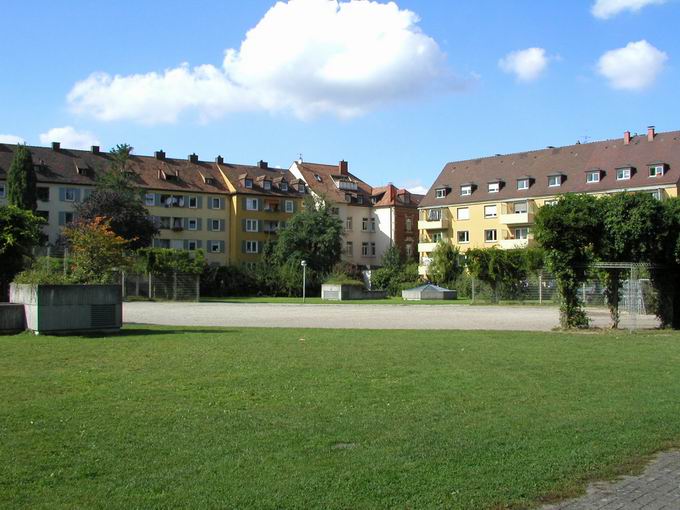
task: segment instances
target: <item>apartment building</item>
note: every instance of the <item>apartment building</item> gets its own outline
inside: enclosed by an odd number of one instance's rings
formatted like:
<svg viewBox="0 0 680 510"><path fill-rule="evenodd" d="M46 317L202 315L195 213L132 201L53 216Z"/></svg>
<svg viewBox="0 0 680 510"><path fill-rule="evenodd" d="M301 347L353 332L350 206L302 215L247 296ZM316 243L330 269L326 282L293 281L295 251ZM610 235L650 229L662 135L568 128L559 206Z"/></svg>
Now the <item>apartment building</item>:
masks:
<svg viewBox="0 0 680 510"><path fill-rule="evenodd" d="M129 160L127 170L133 183L139 188L149 213L160 229L160 233L153 246L189 250L204 249L208 262L222 264L228 263L228 238L226 234L230 221L227 205L230 196L229 191L216 164L200 161L194 153L185 160L166 158L164 151L158 151L152 156L142 156L132 155ZM100 151L99 147L94 146L88 151L61 148L59 143L54 142L51 147L29 147L35 167L38 184L38 213L48 221L45 231L49 244L55 244L60 235L62 227L72 221L75 207L92 192L98 175L108 170L112 162L111 155ZM0 144L0 205L5 203L7 173L14 155L15 145Z"/></svg>
<svg viewBox="0 0 680 510"><path fill-rule="evenodd" d="M380 232L386 231L388 235L381 236L377 239L380 244L377 248L379 252L383 253L393 244L398 247L405 260L412 261L417 260L418 224L418 207L424 195L414 194L405 189L400 189L391 184L383 187L373 187L371 200Z"/></svg>
<svg viewBox="0 0 680 510"><path fill-rule="evenodd" d="M532 230L535 212L541 207L554 202L560 195L568 192L602 194L627 191L649 193L661 200L677 196L680 179L680 131L658 133L650 126L645 135L632 135L627 131L623 138L561 147L551 147L541 150L447 163L420 204L418 228L420 233L419 251L421 275L425 275L434 249L439 241L451 243L463 251L470 248L497 247L503 249L526 247L534 244Z"/></svg>
<svg viewBox="0 0 680 510"><path fill-rule="evenodd" d="M229 192L229 216L233 219L230 223L228 235L230 248L229 259L231 264L244 265L251 265L259 260L265 243L270 240L275 240L279 229L284 227L291 217L302 208L303 200L307 190L305 183L287 170L270 168L266 161L261 161L255 166L237 165L226 163L219 157L216 165Z"/></svg>

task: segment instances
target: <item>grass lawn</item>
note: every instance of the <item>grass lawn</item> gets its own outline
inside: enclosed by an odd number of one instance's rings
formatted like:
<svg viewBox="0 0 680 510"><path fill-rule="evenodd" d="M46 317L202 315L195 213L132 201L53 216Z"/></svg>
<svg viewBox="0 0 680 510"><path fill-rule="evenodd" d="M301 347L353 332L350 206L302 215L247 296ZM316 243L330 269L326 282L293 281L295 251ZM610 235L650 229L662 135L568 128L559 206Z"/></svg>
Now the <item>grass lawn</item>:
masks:
<svg viewBox="0 0 680 510"><path fill-rule="evenodd" d="M390 297L383 299L351 300L340 301L328 300L324 300L319 297L307 297L304 303L311 304L328 304L332 305L343 304L373 304L396 305L453 305L470 304L471 300L467 299L451 300L446 301L438 300L408 301L398 297ZM270 303L293 304L302 304L302 297L275 297L263 296L261 297L215 297L217 298L205 297L201 298L201 301L208 302L247 303Z"/></svg>
<svg viewBox="0 0 680 510"><path fill-rule="evenodd" d="M101 338L8 336L0 340L0 508L204 508L489 508L524 507L548 498L575 494L593 477L608 477L636 465L654 450L680 444L680 334L661 332L641 334L587 334L490 332L301 330L128 327L121 336Z"/></svg>

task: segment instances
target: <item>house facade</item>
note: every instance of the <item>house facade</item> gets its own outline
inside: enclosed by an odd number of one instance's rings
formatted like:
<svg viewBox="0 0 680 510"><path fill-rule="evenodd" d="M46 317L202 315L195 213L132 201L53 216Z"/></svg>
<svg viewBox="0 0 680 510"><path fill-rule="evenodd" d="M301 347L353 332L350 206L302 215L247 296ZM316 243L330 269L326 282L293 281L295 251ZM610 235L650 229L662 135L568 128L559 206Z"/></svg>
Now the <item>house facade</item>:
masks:
<svg viewBox="0 0 680 510"><path fill-rule="evenodd" d="M405 189L400 189L389 183L386 187L373 187L371 200L373 205L374 213L377 218L380 231L384 231L388 235L380 237L380 241L387 243L382 245L378 248L382 253L393 245L398 247L405 261L417 261L418 225L418 207L424 195L414 194Z"/></svg>
<svg viewBox="0 0 680 510"><path fill-rule="evenodd" d="M657 133L651 126L646 135L634 136L627 132L619 139L560 147L551 147L542 150L447 163L420 204L418 225L419 235L418 251L420 259L420 274L425 275L437 242L443 241L456 246L463 252L471 248L496 247L502 249L520 248L534 245L532 230L536 213L540 207L553 203L563 193L591 193L596 195L626 191L649 193L661 200L677 196L680 179L680 132Z"/></svg>

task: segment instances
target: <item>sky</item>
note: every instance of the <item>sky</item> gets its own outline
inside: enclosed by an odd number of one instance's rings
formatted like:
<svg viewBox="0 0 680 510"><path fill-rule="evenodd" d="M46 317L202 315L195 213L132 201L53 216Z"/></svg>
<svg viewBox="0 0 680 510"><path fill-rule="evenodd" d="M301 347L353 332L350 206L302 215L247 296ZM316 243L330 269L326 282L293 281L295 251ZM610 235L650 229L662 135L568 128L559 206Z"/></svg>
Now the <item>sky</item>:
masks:
<svg viewBox="0 0 680 510"><path fill-rule="evenodd" d="M430 186L446 162L618 137L626 130L642 133L652 124L660 131L680 130L679 70L680 48L680 0L572 0L568 2L517 0L398 0L394 2L359 0L229 0L93 2L82 0L64 2L23 0L3 4L3 29L0 33L0 142L45 145L58 140L67 148L85 148L97 143L107 150L119 143L129 143L139 155L164 149L169 157L183 158L194 152L207 161L219 154L232 163L254 164L261 159L286 169L301 153L304 160L334 164L345 158L352 172L375 187L390 182L421 193Z"/></svg>

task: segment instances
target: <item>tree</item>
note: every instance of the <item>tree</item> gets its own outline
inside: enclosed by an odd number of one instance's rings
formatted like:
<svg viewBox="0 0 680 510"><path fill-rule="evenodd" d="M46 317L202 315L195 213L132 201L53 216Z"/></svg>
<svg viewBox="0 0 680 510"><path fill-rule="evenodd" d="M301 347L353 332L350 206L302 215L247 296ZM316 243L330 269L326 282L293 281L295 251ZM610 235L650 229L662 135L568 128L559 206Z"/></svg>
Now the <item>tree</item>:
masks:
<svg viewBox="0 0 680 510"><path fill-rule="evenodd" d="M555 276L562 301L560 309L560 321L563 328L588 327L588 320L579 298L579 286L586 278L589 265L593 258L594 245L601 236L602 225L597 199L591 195L579 194L567 194L562 196L556 204L542 207L536 216L535 233L536 238L546 252L546 259L549 268Z"/></svg>
<svg viewBox="0 0 680 510"><path fill-rule="evenodd" d="M37 199L36 182L37 180L30 151L25 145L17 145L16 150L7 175L7 197L9 205L13 205L21 209L33 211L37 210Z"/></svg>
<svg viewBox="0 0 680 510"><path fill-rule="evenodd" d="M327 274L340 259L341 255L342 224L339 218L331 212L329 205L324 201L315 205L313 199L308 198L302 211L294 215L284 228L280 230L277 242L273 248L272 261L278 266L289 264L299 269L300 262L305 259L308 265L306 269Z"/></svg>
<svg viewBox="0 0 680 510"><path fill-rule="evenodd" d="M392 246L384 253L382 261L382 267L372 272L371 280L372 288L386 290L388 294L393 296L399 294L405 284L414 284L418 279L418 267L416 263L404 264L401 252L396 246Z"/></svg>
<svg viewBox="0 0 680 510"><path fill-rule="evenodd" d="M39 243L42 237L42 226L46 223L43 219L26 210L12 205L0 208L0 300L7 300L9 285L16 274L24 268L26 261L31 253L31 249Z"/></svg>
<svg viewBox="0 0 680 510"><path fill-rule="evenodd" d="M680 329L680 287L678 283L680 279L680 197L662 201L663 217L663 234L658 252L650 255L650 260L654 265L651 271L651 278L659 297L659 304L657 312L663 327L670 326L674 329Z"/></svg>
<svg viewBox="0 0 680 510"><path fill-rule="evenodd" d="M126 191L132 194L134 193L133 180L133 172L130 171L129 162L133 147L128 144L117 144L110 152L111 163L108 170L99 174L97 180L97 189L108 189L120 191Z"/></svg>
<svg viewBox="0 0 680 510"><path fill-rule="evenodd" d="M528 259L524 249L500 250L496 248L487 248L485 249L471 249L466 252L466 260L468 269L471 275L490 286L492 293L492 300L497 303L500 299L501 293L503 290L509 295L515 296L520 294L522 283L526 280L528 269Z"/></svg>
<svg viewBox="0 0 680 510"><path fill-rule="evenodd" d="M64 229L64 234L69 244L70 270L73 281L85 284L105 284L112 283L115 279L115 272L129 266L130 261L125 255L127 241L118 235L110 228L108 220L104 218L98 217L89 222L79 221L74 223Z"/></svg>
<svg viewBox="0 0 680 510"><path fill-rule="evenodd" d="M432 259L428 269L428 275L431 280L438 285L445 285L458 279L464 270L463 262L458 248L442 241L440 241L433 252Z"/></svg>

